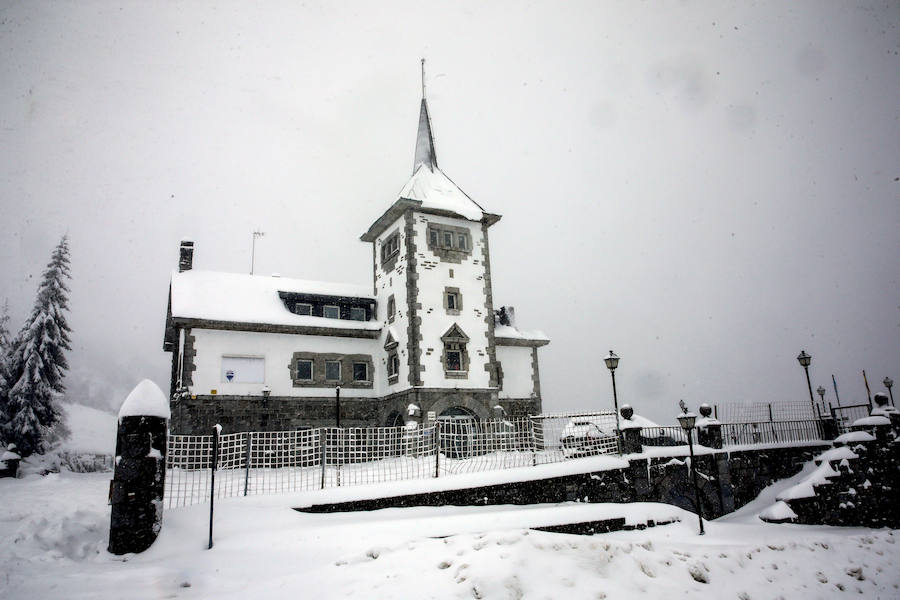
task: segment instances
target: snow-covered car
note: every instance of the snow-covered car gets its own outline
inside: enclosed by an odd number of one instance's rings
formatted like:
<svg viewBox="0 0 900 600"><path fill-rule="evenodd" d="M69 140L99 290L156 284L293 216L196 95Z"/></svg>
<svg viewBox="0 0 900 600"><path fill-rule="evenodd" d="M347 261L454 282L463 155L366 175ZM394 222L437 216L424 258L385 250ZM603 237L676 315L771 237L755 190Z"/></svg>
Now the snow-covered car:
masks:
<svg viewBox="0 0 900 600"><path fill-rule="evenodd" d="M564 456L570 458L589 456L598 454L611 447L616 448L616 437L613 430L607 431L588 418L575 418L569 419L561 434L560 441Z"/></svg>

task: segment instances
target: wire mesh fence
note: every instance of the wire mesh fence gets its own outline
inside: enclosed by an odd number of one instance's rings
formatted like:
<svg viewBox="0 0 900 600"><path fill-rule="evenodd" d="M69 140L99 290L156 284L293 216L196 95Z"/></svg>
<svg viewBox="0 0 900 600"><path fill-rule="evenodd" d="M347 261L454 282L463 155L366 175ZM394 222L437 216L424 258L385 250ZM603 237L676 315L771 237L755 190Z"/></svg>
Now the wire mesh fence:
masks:
<svg viewBox="0 0 900 600"><path fill-rule="evenodd" d="M830 408L831 413L835 419L839 433L845 433L850 430L850 426L858 419L870 416L870 405L866 403L851 405Z"/></svg>
<svg viewBox="0 0 900 600"><path fill-rule="evenodd" d="M210 490L212 479L214 436L169 435L165 494L166 508L185 506L217 498L291 492L429 478L563 462L577 458L620 452L615 413L609 412L568 413L482 421L464 417L442 418L421 427L325 428L275 432L248 432L219 435L214 490ZM815 419L778 419L777 415L792 415L801 410L795 406L777 410L762 404L739 414L731 413L734 418L758 415L760 410L770 420L725 422L722 426L723 446L809 441L823 438L820 422ZM679 427L644 427L640 436L643 447L687 445L686 433Z"/></svg>
<svg viewBox="0 0 900 600"><path fill-rule="evenodd" d="M422 427L328 428L275 432L245 432L219 436L214 493L210 491L212 464L213 436L169 435L166 490L166 507L179 507L206 501L213 493L216 498L289 492L427 478L553 463L577 457L618 452L613 414L609 412L478 421L466 418L442 419Z"/></svg>

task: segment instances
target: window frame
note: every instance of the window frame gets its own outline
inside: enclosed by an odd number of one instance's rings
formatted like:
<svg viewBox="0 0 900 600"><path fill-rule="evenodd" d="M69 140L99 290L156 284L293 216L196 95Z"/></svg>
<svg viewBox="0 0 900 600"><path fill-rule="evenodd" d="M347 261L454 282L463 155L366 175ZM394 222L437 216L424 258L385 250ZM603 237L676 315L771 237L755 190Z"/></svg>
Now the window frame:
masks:
<svg viewBox="0 0 900 600"><path fill-rule="evenodd" d="M323 305L322 314L323 318L340 319L340 305ZM337 317L329 317L326 313L329 308L334 308L337 312Z"/></svg>
<svg viewBox="0 0 900 600"><path fill-rule="evenodd" d="M312 316L313 312L313 306L311 303L303 302L297 302L294 306L294 313L298 315L305 316ZM307 312L301 312L299 307L307 307Z"/></svg>
<svg viewBox="0 0 900 600"><path fill-rule="evenodd" d="M295 380L303 382L310 382L314 381L315 372L314 371L314 360L310 359L297 359L295 367ZM301 363L305 363L309 365L309 378L302 378L300 375L300 367Z"/></svg>
<svg viewBox="0 0 900 600"><path fill-rule="evenodd" d="M351 306L349 309L349 314L350 320L361 321L366 321L366 309L363 307ZM361 318L354 318L354 311L358 311L357 315L361 313Z"/></svg>
<svg viewBox="0 0 900 600"><path fill-rule="evenodd" d="M352 362L352 382L366 382L370 381L369 374L368 363L364 362ZM363 370L363 378L357 378L357 367L361 366Z"/></svg>
<svg viewBox="0 0 900 600"><path fill-rule="evenodd" d="M326 383L341 382L341 376L342 366L340 360L324 360L324 374ZM334 366L332 365L337 365L337 377L329 377L329 366Z"/></svg>

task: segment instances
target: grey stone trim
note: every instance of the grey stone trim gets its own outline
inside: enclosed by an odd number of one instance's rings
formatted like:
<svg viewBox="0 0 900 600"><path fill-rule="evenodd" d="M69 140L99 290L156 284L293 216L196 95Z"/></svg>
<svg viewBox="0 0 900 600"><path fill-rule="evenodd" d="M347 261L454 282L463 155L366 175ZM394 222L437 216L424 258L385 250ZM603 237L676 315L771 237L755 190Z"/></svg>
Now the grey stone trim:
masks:
<svg viewBox="0 0 900 600"><path fill-rule="evenodd" d="M182 386L187 387L193 386L193 382L192 375L196 368L194 361L197 353L195 346L196 338L191 333L191 328L185 328L184 333L184 346L182 354Z"/></svg>
<svg viewBox="0 0 900 600"><path fill-rule="evenodd" d="M495 324L492 291L489 243L488 238L488 227L493 223L483 219L482 224L483 243L482 248L482 262L484 270L484 291L485 297L484 308L485 312L484 319L486 326L487 347L486 348L488 359L484 366L485 371L489 372L489 385L495 388L498 384L497 373L497 365L495 339Z"/></svg>
<svg viewBox="0 0 900 600"><path fill-rule="evenodd" d="M540 340L516 338L500 337L495 337L495 344L498 346L507 346L530 347L541 347L549 344L549 340Z"/></svg>
<svg viewBox="0 0 900 600"><path fill-rule="evenodd" d="M381 260L381 268L386 274L394 269L401 254L399 248L398 251L386 259ZM379 248L383 247L385 243L392 239L396 236L398 239L398 249L399 247L399 227L398 227L388 235L378 244Z"/></svg>
<svg viewBox="0 0 900 600"><path fill-rule="evenodd" d="M462 301L462 295L458 287L445 287L443 294L443 307L448 315L460 315L463 306ZM448 295L452 293L456 295L456 308L453 309L449 308L448 301Z"/></svg>
<svg viewBox="0 0 900 600"><path fill-rule="evenodd" d="M533 395L537 402L537 410L540 414L542 402L541 397L540 379L538 361L538 356L537 347L532 347L532 367Z"/></svg>
<svg viewBox="0 0 900 600"><path fill-rule="evenodd" d="M303 326L237 322L189 318L178 318L174 319L176 325L187 328L271 333L280 333L291 334L376 339L380 337L381 329L359 329L337 328L314 326Z"/></svg>
<svg viewBox="0 0 900 600"><path fill-rule="evenodd" d="M423 369L421 363L421 317L417 314L421 306L418 297L418 280L415 237L416 233L414 227L414 213L408 210L405 214L405 234L407 267L406 271L407 309L408 324L407 329L407 348L408 382L411 387L421 385L421 373Z"/></svg>
<svg viewBox="0 0 900 600"><path fill-rule="evenodd" d="M299 351L294 353L288 366L293 387L304 388L315 387L320 388L338 386L349 389L373 389L374 371L374 362L371 355L361 354L320 353ZM313 360L313 379L309 381L297 379L297 360ZM341 365L340 381L325 380L325 361L339 361ZM353 381L353 363L366 363L368 381Z"/></svg>
<svg viewBox="0 0 900 600"><path fill-rule="evenodd" d="M472 235L471 230L467 227L440 224L427 222L426 241L427 246L432 253L443 261L459 264L472 253ZM466 249L458 249L458 234L466 234L468 242ZM452 238L451 247L444 246L441 238L444 231L452 233ZM438 245L432 243L432 231L438 231Z"/></svg>
<svg viewBox="0 0 900 600"><path fill-rule="evenodd" d="M379 217L370 227L367 232L360 236L360 240L364 242L375 242L377 238L409 209L414 209L421 206L421 201L412 200L404 198L400 198Z"/></svg>

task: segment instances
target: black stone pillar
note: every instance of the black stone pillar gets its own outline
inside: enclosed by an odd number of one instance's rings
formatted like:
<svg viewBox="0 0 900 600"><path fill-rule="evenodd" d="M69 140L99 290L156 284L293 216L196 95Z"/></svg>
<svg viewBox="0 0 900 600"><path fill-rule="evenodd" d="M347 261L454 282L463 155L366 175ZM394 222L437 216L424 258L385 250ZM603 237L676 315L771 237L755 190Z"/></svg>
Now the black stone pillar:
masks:
<svg viewBox="0 0 900 600"><path fill-rule="evenodd" d="M837 421L832 416L824 415L820 420L821 431L823 440L833 440L839 436Z"/></svg>
<svg viewBox="0 0 900 600"><path fill-rule="evenodd" d="M712 424L707 424L697 428L698 443L702 446L710 448L721 449L723 446L723 442L721 428L721 424L716 423Z"/></svg>
<svg viewBox="0 0 900 600"><path fill-rule="evenodd" d="M154 542L160 530L162 518L167 440L166 419L161 417L139 416L120 417L117 435L115 473L110 488L111 519L108 551L114 554L136 553L144 551Z"/></svg>
<svg viewBox="0 0 900 600"><path fill-rule="evenodd" d="M642 441L641 436L642 428L638 427L623 428L621 432L622 450L622 454L636 454L642 452Z"/></svg>

